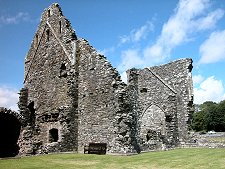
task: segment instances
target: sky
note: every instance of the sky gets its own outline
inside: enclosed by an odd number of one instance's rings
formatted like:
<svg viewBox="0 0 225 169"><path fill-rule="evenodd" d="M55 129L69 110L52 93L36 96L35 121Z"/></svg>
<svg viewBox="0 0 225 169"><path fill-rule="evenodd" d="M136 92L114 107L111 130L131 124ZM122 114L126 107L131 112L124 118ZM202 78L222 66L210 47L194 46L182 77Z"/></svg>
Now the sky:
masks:
<svg viewBox="0 0 225 169"><path fill-rule="evenodd" d="M126 81L126 70L130 68L141 68L158 65L182 58L192 58L194 67L192 73L194 89L194 104L200 104L206 101L210 101L219 102L225 99L225 78L224 74L225 70L225 0L81 0L31 0L0 0L0 107L5 107L14 110L18 110L17 104L19 95L18 94L19 90L23 87L24 71L24 59L30 47L33 38L39 24L42 12L54 2L59 3L62 9L64 16L69 19L78 37L87 39L92 46L100 53L104 54L111 63L120 73L123 80Z"/></svg>

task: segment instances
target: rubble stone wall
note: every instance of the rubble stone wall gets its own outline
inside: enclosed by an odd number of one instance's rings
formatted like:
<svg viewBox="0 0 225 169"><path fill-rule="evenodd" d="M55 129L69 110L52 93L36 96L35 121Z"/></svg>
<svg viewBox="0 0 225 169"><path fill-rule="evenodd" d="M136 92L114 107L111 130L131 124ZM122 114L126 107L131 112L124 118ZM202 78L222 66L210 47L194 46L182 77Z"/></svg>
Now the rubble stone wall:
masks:
<svg viewBox="0 0 225 169"><path fill-rule="evenodd" d="M25 77L23 93L26 89L28 94L26 99L23 97L27 103L25 112L27 113L26 118L26 123L22 132L21 135L20 145L22 154L32 154L59 151L72 151L77 149L76 141L77 135L76 117L75 119L77 109L74 104L74 101L76 93L76 88L74 88L74 84L75 78L73 77L74 67L74 61L70 59L73 49L73 43L75 43L76 37L69 23L62 15L57 5L53 5L43 13L41 23L32 43L25 62ZM52 129L56 129L58 137L57 142L52 142L50 139L51 136L49 132ZM62 31L57 30L58 21L61 21L61 25ZM24 105L21 99L19 104Z"/></svg>
<svg viewBox="0 0 225 169"><path fill-rule="evenodd" d="M108 152L112 153L117 152L122 153L127 152L129 148L125 148L123 142L126 142L123 137L130 137L128 133L130 129L127 125L119 127L120 123L123 123L121 117L123 113L125 117L129 112L124 108L123 101L124 97L122 93L125 89L126 85L122 82L118 71L114 68L110 64L103 55L98 54L94 48L88 44L87 40L81 39L77 43L78 53L77 53L79 68L78 88L79 94L78 98L79 118L79 132L78 141L79 151L82 152L84 146L91 142L96 142L107 143L107 148ZM121 142L117 141L121 139Z"/></svg>
<svg viewBox="0 0 225 169"><path fill-rule="evenodd" d="M191 72L193 67L192 64L192 59L181 59L176 61L163 65L151 67L151 71L152 70L157 74L168 84L176 90L177 94L177 113L178 123L179 141L182 142L188 139L187 137L188 129L189 120L191 119L190 116L194 110L193 107L193 89L192 76Z"/></svg>
<svg viewBox="0 0 225 169"><path fill-rule="evenodd" d="M128 78L129 84L135 82L132 82L133 77L136 76L136 86L137 86L135 94L137 99L137 130L139 138L138 142L140 145L141 151L146 151L158 149L162 149L162 147L170 148L176 145L177 141L177 111L176 106L177 100L175 91L158 77L155 73L153 73L150 69L146 68L147 69L138 69L127 72L129 73Z"/></svg>

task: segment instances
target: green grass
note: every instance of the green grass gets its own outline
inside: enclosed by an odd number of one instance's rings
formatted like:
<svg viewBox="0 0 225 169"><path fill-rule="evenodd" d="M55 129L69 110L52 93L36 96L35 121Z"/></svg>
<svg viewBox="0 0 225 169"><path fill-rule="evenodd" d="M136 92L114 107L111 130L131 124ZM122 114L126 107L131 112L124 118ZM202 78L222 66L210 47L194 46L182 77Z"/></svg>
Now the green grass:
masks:
<svg viewBox="0 0 225 169"><path fill-rule="evenodd" d="M171 168L176 169L176 168L189 169L218 169L225 168L225 149L217 149L195 148L188 149L178 149L167 151L156 152L142 153L138 155L128 156L99 155L79 154L55 154L34 156L17 158L5 159L0 160L0 169L54 169L67 169L78 168L89 169L87 168L96 169L139 169L137 168L144 169L167 169Z"/></svg>

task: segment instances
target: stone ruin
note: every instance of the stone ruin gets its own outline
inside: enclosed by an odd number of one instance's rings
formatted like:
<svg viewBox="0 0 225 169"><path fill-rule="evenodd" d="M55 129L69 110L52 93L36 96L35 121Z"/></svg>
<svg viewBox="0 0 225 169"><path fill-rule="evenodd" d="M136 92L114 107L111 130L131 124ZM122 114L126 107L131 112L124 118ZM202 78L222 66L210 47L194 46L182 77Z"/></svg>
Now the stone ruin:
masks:
<svg viewBox="0 0 225 169"><path fill-rule="evenodd" d="M85 146L91 143L107 143L107 153L126 154L130 154L156 150L160 150L173 148L185 143L188 137L188 125L193 109L193 92L191 70L192 72L192 59L181 59L167 64L141 69L131 69L127 71L128 81L126 85L122 80L118 72L107 60L104 56L100 54L84 39L78 38L70 23L63 15L61 9L58 4L53 4L43 12L40 23L34 37L29 51L25 59L25 70L24 87L20 90L19 107L22 120L22 127L18 143L20 148L20 154L36 154L60 152L83 152Z"/></svg>

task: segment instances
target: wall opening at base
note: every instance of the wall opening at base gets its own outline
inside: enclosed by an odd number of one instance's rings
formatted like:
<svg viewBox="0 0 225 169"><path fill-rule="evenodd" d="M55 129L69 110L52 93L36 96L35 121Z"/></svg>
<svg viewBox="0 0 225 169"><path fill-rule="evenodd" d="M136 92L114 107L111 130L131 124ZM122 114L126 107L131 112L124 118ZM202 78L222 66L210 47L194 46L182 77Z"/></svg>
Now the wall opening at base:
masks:
<svg viewBox="0 0 225 169"><path fill-rule="evenodd" d="M49 129L49 141L50 143L55 142L57 142L59 139L58 129L54 128L53 127L50 131Z"/></svg>

